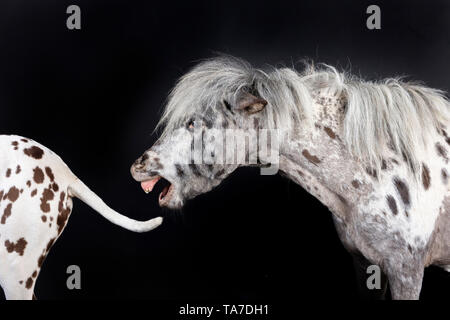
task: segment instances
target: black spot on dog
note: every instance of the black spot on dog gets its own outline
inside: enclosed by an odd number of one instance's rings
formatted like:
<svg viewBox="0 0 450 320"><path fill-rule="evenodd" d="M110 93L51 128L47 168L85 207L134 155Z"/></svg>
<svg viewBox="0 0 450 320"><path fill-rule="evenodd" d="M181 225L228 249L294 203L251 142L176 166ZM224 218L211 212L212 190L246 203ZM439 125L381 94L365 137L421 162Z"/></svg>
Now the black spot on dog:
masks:
<svg viewBox="0 0 450 320"><path fill-rule="evenodd" d="M32 286L34 281L33 280L31 277L29 277L26 282L26 285L25 285L27 289L31 289Z"/></svg>
<svg viewBox="0 0 450 320"><path fill-rule="evenodd" d="M5 209L0 222L1 224L5 224L6 223L6 219L10 217L12 212L12 203L9 203Z"/></svg>
<svg viewBox="0 0 450 320"><path fill-rule="evenodd" d="M35 159L41 159L44 153L44 151L40 148L36 146L32 146L32 147L24 149L24 153L28 156L29 156Z"/></svg>
<svg viewBox="0 0 450 320"><path fill-rule="evenodd" d="M38 167L32 170L34 171L33 178L34 181L39 184L43 182L44 180L44 172Z"/></svg>
<svg viewBox="0 0 450 320"><path fill-rule="evenodd" d="M336 135L334 131L330 128L328 127L324 127L324 130L328 136L332 139L336 139Z"/></svg>
<svg viewBox="0 0 450 320"><path fill-rule="evenodd" d="M442 133L445 138L446 143L450 145L450 138L447 134L447 132L443 129L442 128Z"/></svg>
<svg viewBox="0 0 450 320"><path fill-rule="evenodd" d="M58 233L61 233L64 227L65 226L71 212L71 207L70 209L67 205L65 206L64 207L65 195L66 197L65 192L61 192L60 196L60 200L58 204L58 209L59 215L58 213L56 224L57 222L58 228Z"/></svg>
<svg viewBox="0 0 450 320"><path fill-rule="evenodd" d="M50 205L48 202L53 200L54 199L54 195L53 191L49 188L47 188L43 190L42 197L40 198L41 202L41 203L40 207L43 212L49 212L50 210Z"/></svg>
<svg viewBox="0 0 450 320"><path fill-rule="evenodd" d="M51 182L55 181L54 180L54 175L51 168L49 167L45 167L45 171Z"/></svg>
<svg viewBox="0 0 450 320"><path fill-rule="evenodd" d="M15 202L18 199L20 190L18 189L14 186L9 189L8 193L5 194L4 199L8 198L11 202Z"/></svg>
<svg viewBox="0 0 450 320"><path fill-rule="evenodd" d="M52 188L54 192L58 192L59 188L58 184L55 182L51 185L51 189Z"/></svg>

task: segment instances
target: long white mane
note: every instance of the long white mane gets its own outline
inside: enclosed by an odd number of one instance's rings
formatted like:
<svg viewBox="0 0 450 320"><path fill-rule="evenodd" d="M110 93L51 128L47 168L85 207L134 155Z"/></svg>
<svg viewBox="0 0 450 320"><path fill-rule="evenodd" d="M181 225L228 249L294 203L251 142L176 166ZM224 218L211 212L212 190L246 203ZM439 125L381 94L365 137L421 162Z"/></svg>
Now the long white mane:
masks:
<svg viewBox="0 0 450 320"><path fill-rule="evenodd" d="M163 135L177 128L195 114L202 114L209 109L215 110L225 100L233 103L239 90L252 90L269 102L264 111L267 129L299 127L311 122L313 111L313 101L311 93L315 90L326 88L336 96L342 98L346 104L343 125L343 141L355 157L365 161L376 168L380 168L384 149L388 146L405 157L413 173L417 173L419 168L418 153L427 144L428 138L450 119L450 104L443 91L426 87L417 83L403 81L399 78L391 78L378 81L366 81L343 72L339 72L333 67L322 65L318 68L310 64L301 72L288 68L269 68L265 70L254 68L245 61L230 56L223 56L202 62L181 78L171 93L158 127L164 127Z"/></svg>

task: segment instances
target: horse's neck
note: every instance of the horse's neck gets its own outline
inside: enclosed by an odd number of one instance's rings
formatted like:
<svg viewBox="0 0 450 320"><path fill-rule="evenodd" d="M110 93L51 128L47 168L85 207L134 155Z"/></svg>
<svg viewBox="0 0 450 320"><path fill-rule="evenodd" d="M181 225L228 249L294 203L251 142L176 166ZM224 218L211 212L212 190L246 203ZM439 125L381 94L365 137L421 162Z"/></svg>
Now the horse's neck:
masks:
<svg viewBox="0 0 450 320"><path fill-rule="evenodd" d="M280 149L280 170L291 179L300 185L326 205L333 211L332 206L337 206L347 197L353 198L355 191L351 186L355 177L361 169L344 146L342 139L341 126L342 120L338 105L339 101L320 96L316 99L314 123L309 130L291 131Z"/></svg>

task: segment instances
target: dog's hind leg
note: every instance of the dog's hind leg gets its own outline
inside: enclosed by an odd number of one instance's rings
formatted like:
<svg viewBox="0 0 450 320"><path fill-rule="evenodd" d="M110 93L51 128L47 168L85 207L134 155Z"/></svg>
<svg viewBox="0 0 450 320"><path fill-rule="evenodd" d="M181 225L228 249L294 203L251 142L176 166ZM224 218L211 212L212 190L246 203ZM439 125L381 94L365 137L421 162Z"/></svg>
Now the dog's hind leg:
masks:
<svg viewBox="0 0 450 320"><path fill-rule="evenodd" d="M7 300L33 300L34 293L33 295L35 283L36 278L27 274L21 270L16 269L12 270L8 273L8 276L1 279L1 284L4 291L5 296Z"/></svg>

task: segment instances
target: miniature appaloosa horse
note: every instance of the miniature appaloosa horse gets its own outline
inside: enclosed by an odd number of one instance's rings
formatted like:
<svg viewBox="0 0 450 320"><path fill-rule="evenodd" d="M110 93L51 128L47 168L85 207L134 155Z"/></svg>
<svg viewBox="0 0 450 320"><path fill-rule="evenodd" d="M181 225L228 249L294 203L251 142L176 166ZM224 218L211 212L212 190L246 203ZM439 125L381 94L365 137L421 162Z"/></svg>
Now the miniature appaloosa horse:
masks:
<svg viewBox="0 0 450 320"><path fill-rule="evenodd" d="M132 231L141 232L152 230L161 224L162 218L156 218L143 222L130 219L116 212L110 208L80 180L76 177L58 156L50 150L30 139L17 136L0 135L0 284L3 289L7 299L32 299L35 284L43 263L52 246L64 230L72 210L72 197L78 198L90 206L111 222Z"/></svg>
<svg viewBox="0 0 450 320"><path fill-rule="evenodd" d="M157 143L133 164L130 172L148 193L162 176L169 184L160 195L160 205L175 208L181 207L185 201L216 186L242 163L223 161L204 162L192 161L192 141L198 133L205 142L201 152L214 161L223 148L223 139L207 134L212 131L233 130L241 132L253 143L260 138L248 132L270 128L278 138L279 170L318 199L331 211L339 235L346 249L363 265L378 264L389 282L393 299L419 299L424 267L434 264L450 272L450 256L449 129L449 102L442 91L392 78L378 82L369 82L341 73L328 66L317 68L308 65L303 74L287 68L264 70L254 68L244 61L230 57L219 57L199 64L182 77L172 92L160 123L165 128ZM272 162L257 150L246 157L257 157L256 165L262 165Z"/></svg>

